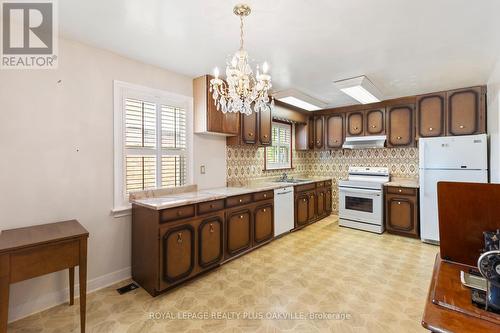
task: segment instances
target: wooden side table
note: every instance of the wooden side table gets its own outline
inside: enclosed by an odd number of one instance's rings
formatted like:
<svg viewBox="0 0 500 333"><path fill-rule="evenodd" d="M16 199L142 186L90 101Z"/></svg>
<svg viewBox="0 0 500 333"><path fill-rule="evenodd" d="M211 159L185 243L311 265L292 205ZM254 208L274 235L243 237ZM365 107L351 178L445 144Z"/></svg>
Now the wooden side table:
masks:
<svg viewBox="0 0 500 333"><path fill-rule="evenodd" d="M69 269L70 305L74 304L74 267L79 265L80 297L80 315L81 333L85 332L86 301L87 265L87 247L88 231L76 220L66 221L3 231L0 235L0 333L7 333L9 294L9 284L18 282L65 269Z"/></svg>

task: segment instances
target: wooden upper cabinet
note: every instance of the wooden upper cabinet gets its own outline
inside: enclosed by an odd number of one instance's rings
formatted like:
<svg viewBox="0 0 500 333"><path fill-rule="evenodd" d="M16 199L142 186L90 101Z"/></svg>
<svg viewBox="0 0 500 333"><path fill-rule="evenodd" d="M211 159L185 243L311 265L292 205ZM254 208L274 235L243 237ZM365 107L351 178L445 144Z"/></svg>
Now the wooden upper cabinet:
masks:
<svg viewBox="0 0 500 333"><path fill-rule="evenodd" d="M364 112L362 111L353 111L355 112L350 112L346 114L346 136L363 136L364 134Z"/></svg>
<svg viewBox="0 0 500 333"><path fill-rule="evenodd" d="M259 131L259 137L260 145L271 145L272 135L272 117L271 110L270 108L265 111L263 111L259 112L258 117L259 128L258 133Z"/></svg>
<svg viewBox="0 0 500 333"><path fill-rule="evenodd" d="M209 75L204 75L193 80L193 95L194 125L195 133L212 133L230 136L238 135L239 131L239 114L233 113L224 114L219 110L218 110L212 95L209 90L210 86L210 81L213 77Z"/></svg>
<svg viewBox="0 0 500 333"><path fill-rule="evenodd" d="M314 148L317 149L322 149L324 146L324 120L322 116L318 116L314 117Z"/></svg>
<svg viewBox="0 0 500 333"><path fill-rule="evenodd" d="M326 148L329 149L341 148L343 144L344 138L344 114L334 114L326 117Z"/></svg>
<svg viewBox="0 0 500 333"><path fill-rule="evenodd" d="M447 93L447 131L448 135L468 135L485 133L485 91L484 87L470 87L472 88L467 88L449 91Z"/></svg>
<svg viewBox="0 0 500 333"><path fill-rule="evenodd" d="M365 116L365 135L381 135L385 134L385 109L384 108L371 110L366 111Z"/></svg>
<svg viewBox="0 0 500 333"><path fill-rule="evenodd" d="M407 105L393 106L387 107L387 128L388 134L387 147L395 147L414 146L415 142L414 135L414 104L409 104Z"/></svg>
<svg viewBox="0 0 500 333"><path fill-rule="evenodd" d="M245 115L247 114L241 116L242 122L242 137L243 143L249 144L253 144L257 143L257 117L258 119L257 113L253 112L249 115Z"/></svg>
<svg viewBox="0 0 500 333"><path fill-rule="evenodd" d="M296 124L295 127L295 150L308 150L309 130L309 128L307 124Z"/></svg>
<svg viewBox="0 0 500 333"><path fill-rule="evenodd" d="M315 131L315 124L314 117L309 117L308 122L308 126L307 124L308 130L308 145L309 149L314 149L315 145L315 137L314 139Z"/></svg>
<svg viewBox="0 0 500 333"><path fill-rule="evenodd" d="M416 137L429 137L444 136L446 133L445 127L446 121L446 93L442 92L443 93L436 93L423 95L416 97Z"/></svg>

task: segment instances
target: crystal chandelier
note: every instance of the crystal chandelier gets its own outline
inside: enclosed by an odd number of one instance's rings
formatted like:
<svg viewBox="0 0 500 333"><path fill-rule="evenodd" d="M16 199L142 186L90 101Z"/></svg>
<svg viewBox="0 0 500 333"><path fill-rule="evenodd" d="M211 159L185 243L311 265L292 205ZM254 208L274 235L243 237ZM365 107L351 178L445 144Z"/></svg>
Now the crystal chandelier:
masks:
<svg viewBox="0 0 500 333"><path fill-rule="evenodd" d="M265 61L262 66L262 74L257 64L255 77L249 62L248 54L244 49L244 41L243 18L247 16L251 13L251 8L245 4L239 4L234 7L233 11L240 19L240 48L234 55L230 61L227 61L226 72L226 81L219 78L219 72L218 68L214 68L214 78L210 82L210 90L218 110L220 110L224 113L231 112L238 112L249 115L253 112L265 111L269 108L268 104L269 100L268 92L271 87L271 77L268 73L268 65ZM274 109L274 99L271 100L271 109Z"/></svg>

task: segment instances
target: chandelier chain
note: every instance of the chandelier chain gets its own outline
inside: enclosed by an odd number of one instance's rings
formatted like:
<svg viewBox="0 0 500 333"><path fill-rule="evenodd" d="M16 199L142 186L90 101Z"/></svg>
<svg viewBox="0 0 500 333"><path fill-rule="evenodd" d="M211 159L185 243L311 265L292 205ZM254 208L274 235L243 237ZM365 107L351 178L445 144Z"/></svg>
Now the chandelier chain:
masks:
<svg viewBox="0 0 500 333"><path fill-rule="evenodd" d="M243 16L240 16L240 50L243 50L244 46L244 29Z"/></svg>

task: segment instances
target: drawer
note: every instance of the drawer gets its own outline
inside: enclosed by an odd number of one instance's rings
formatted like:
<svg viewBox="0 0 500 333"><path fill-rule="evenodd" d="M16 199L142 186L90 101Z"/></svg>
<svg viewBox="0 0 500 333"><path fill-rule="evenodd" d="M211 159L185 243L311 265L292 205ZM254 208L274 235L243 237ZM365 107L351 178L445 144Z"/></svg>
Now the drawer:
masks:
<svg viewBox="0 0 500 333"><path fill-rule="evenodd" d="M417 189L413 188L401 187L387 187L387 193L393 194L408 195L412 196L416 196L417 192Z"/></svg>
<svg viewBox="0 0 500 333"><path fill-rule="evenodd" d="M161 223L182 219L192 217L195 215L195 206L193 205L186 205L188 206L184 206L173 208L162 210L160 213L160 223Z"/></svg>
<svg viewBox="0 0 500 333"><path fill-rule="evenodd" d="M309 183L311 184L307 184L295 186L295 192L301 192L310 190L314 190L316 188L316 184L314 183Z"/></svg>
<svg viewBox="0 0 500 333"><path fill-rule="evenodd" d="M327 187L331 187L332 185L332 181L330 180L327 181L326 180L324 186Z"/></svg>
<svg viewBox="0 0 500 333"><path fill-rule="evenodd" d="M199 203L197 206L197 211L198 215L209 213L224 209L224 199L220 199L222 200L216 200L207 202Z"/></svg>
<svg viewBox="0 0 500 333"><path fill-rule="evenodd" d="M252 202L252 194L246 194L244 195L234 196L226 198L226 207L233 207L241 205L244 205Z"/></svg>
<svg viewBox="0 0 500 333"><path fill-rule="evenodd" d="M253 194L254 200L255 201L259 201L263 200L272 199L274 196L274 191L264 191L266 192L261 192L255 193Z"/></svg>
<svg viewBox="0 0 500 333"><path fill-rule="evenodd" d="M325 182L323 181L319 182L317 182L316 185L317 188L324 187L325 186Z"/></svg>

